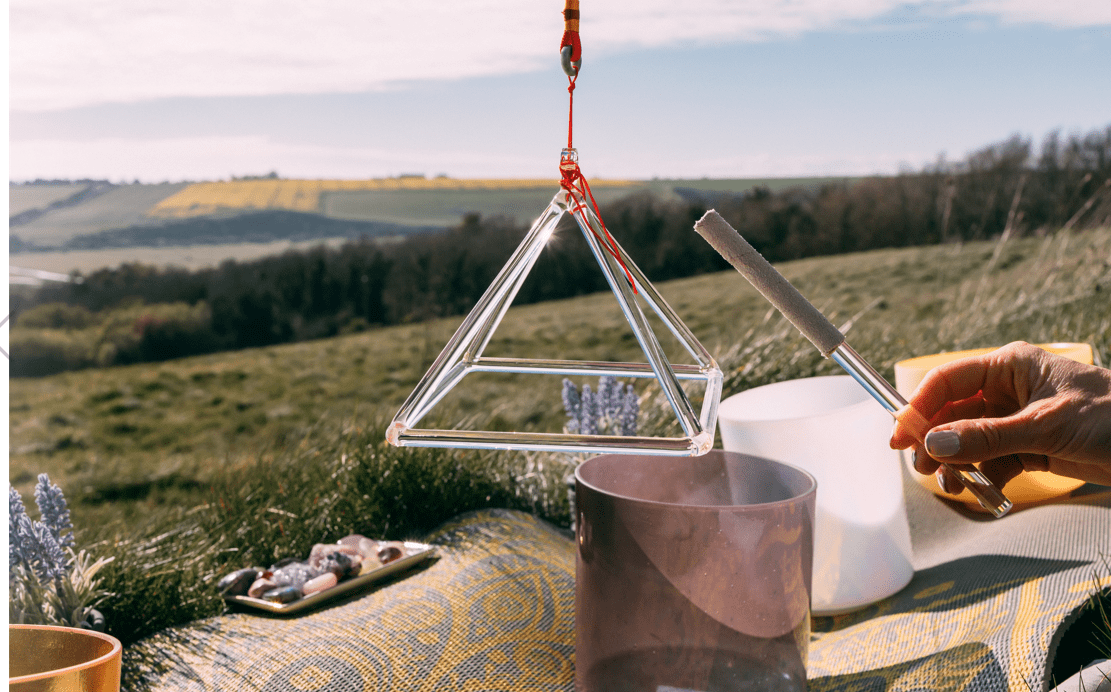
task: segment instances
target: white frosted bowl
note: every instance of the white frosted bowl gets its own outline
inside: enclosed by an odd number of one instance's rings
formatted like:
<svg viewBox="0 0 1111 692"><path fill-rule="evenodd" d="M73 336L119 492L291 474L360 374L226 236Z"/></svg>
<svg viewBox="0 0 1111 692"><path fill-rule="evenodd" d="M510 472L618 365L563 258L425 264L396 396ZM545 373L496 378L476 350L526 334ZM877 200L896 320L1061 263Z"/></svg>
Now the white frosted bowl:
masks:
<svg viewBox="0 0 1111 692"><path fill-rule="evenodd" d="M815 476L818 482L812 600L812 612L820 616L852 611L896 593L908 583L914 574L899 455L887 445L894 425L892 417L849 376L834 376L791 380L750 389L721 401L718 418L724 449L779 461L800 467Z"/></svg>

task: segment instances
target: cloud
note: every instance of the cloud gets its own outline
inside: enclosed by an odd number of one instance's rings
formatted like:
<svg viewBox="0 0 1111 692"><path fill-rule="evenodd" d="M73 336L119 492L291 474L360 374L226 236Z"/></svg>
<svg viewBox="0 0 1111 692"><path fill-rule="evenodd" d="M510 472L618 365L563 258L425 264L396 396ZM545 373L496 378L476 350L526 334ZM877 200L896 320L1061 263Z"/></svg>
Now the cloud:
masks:
<svg viewBox="0 0 1111 692"><path fill-rule="evenodd" d="M945 3L951 5L948 11L952 14L969 14L989 16L995 16L1008 23L1032 23L1063 27L1104 26L1111 24L1111 3L1104 0L1066 0L1058 2L1051 2L1044 0L966 0L962 2Z"/></svg>
<svg viewBox="0 0 1111 692"><path fill-rule="evenodd" d="M356 0L310 3L283 0L186 0L176 2L141 0L12 0L9 4L9 70L10 108L35 111L172 97L358 92L389 88L415 80L447 80L554 68L562 24L562 3L513 0L409 0L391 3ZM752 41L880 21L890 12L907 9L961 16L984 15L1006 21L1072 26L1111 24L1111 3L1100 0L931 0L683 0L589 0L583 3L582 31L585 59L625 50L711 42Z"/></svg>

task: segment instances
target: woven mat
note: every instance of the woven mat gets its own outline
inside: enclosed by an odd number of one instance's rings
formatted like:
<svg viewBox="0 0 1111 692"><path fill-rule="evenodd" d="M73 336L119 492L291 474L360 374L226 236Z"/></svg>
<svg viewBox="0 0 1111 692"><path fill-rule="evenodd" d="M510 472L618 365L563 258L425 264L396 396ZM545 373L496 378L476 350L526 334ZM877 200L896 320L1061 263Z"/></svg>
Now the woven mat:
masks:
<svg viewBox="0 0 1111 692"><path fill-rule="evenodd" d="M428 567L300 617L238 612L163 631L129 648L125 653L125 686L130 689L295 692L396 692L456 690L525 690L543 692L572 689L574 636L574 556L570 539L556 529L525 513L493 510L461 516L438 530L426 540L437 545L439 558Z"/></svg>
<svg viewBox="0 0 1111 692"><path fill-rule="evenodd" d="M368 691L515 690L534 692L573 691L574 544L563 533L528 515L500 509L463 515L425 539L442 547L439 560L425 569L310 614L285 618L239 612L164 631L125 650L125 688L165 690ZM1064 502L1026 509L998 521L953 508L908 479L906 489L917 572L910 584L897 595L849 615L814 619L808 666L809 690L992 692L1048 689L1047 661L1067 621L1097 587L1111 553L1111 489L1086 486Z"/></svg>
<svg viewBox="0 0 1111 692"><path fill-rule="evenodd" d="M1109 583L1105 560L1111 560L1111 489L1087 484L1060 502L1019 510L999 520L965 510L935 497L911 479L904 480L916 572L909 585L892 597L845 616L814 618L808 665L809 690L1000 692L1039 692L1049 688L1050 657L1067 623L1093 592Z"/></svg>

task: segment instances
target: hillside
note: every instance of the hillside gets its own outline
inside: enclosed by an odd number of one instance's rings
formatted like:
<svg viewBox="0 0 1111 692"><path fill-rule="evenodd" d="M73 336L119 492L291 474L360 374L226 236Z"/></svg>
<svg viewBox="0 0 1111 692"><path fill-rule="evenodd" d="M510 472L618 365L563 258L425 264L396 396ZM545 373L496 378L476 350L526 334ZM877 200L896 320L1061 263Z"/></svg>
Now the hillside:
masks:
<svg viewBox="0 0 1111 692"><path fill-rule="evenodd" d="M483 507L515 507L565 525L569 518L564 478L571 467L571 456L387 447L384 428L462 319L452 317L315 341L11 381L9 478L26 497L38 473L45 472L67 492L79 546L116 558L104 572L104 587L116 595L102 606L112 634L129 643L169 625L219 614L225 606L211 585L231 568L307 552L313 543L352 533L396 537L416 536L455 515ZM781 263L780 270L845 332L858 351L889 377L894 361L927 353L1002 344L1012 340L1090 342L1104 363L1111 362L1111 330L1105 293L1111 278L1111 228L1036 238L875 251ZM764 383L838 372L733 271L656 284L660 291L723 367L725 396ZM490 344L487 355L590 360L643 360L611 294L599 294L511 309ZM427 424L449 427L551 431L562 425L559 376L506 376L496 380L466 380L432 412ZM667 408L657 390L639 381L641 432L669 435ZM664 344L675 362L690 362L675 347Z"/></svg>
<svg viewBox="0 0 1111 692"><path fill-rule="evenodd" d="M333 222L362 222L394 234L455 226L466 213L503 217L527 225L548 203L559 185L556 179L461 179L408 176L399 178L340 180L257 179L190 183L118 184L97 181L14 184L9 187L11 253L40 252L107 247L154 247L172 245L214 244L211 224L188 225L187 220L219 220L250 214L257 221L277 219L276 227L245 233L236 229L225 242L234 244L259 235L266 239L249 242L331 237L352 237ZM664 199L694 198L723 193L742 193L760 185L774 191L794 186L817 185L833 179L803 179L655 180L651 181L591 180L597 201L602 205L639 191L648 191ZM256 216L262 212L290 212L304 216ZM286 228L280 220L302 218L297 228ZM306 234L304 227L310 221L320 227Z"/></svg>
<svg viewBox="0 0 1111 692"><path fill-rule="evenodd" d="M265 210L236 214L208 215L171 221L154 225L139 225L76 236L65 241L58 249L67 250L212 245L243 243L269 243L282 240L294 242L329 239L372 238L433 230L437 227L420 227L374 221L342 220L316 214L278 210ZM43 251L47 249L26 242L13 233L9 242L11 252Z"/></svg>

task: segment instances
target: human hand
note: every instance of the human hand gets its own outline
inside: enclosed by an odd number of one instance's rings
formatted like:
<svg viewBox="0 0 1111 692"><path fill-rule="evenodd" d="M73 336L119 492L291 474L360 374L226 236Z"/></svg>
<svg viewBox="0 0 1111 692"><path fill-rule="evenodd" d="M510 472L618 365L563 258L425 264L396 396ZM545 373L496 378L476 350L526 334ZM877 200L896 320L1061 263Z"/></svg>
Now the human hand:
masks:
<svg viewBox="0 0 1111 692"><path fill-rule="evenodd" d="M899 425L891 437L892 449L914 448L914 468L922 474L937 473L939 485L948 493L957 494L963 489L958 478L941 468L939 460L951 464L978 464L982 473L1000 488L1024 470L1045 472L1111 486L1111 370L1084 364L1052 354L1024 342L1016 342L987 354L956 360L929 371L911 397L910 404L931 423L923 445Z"/></svg>

